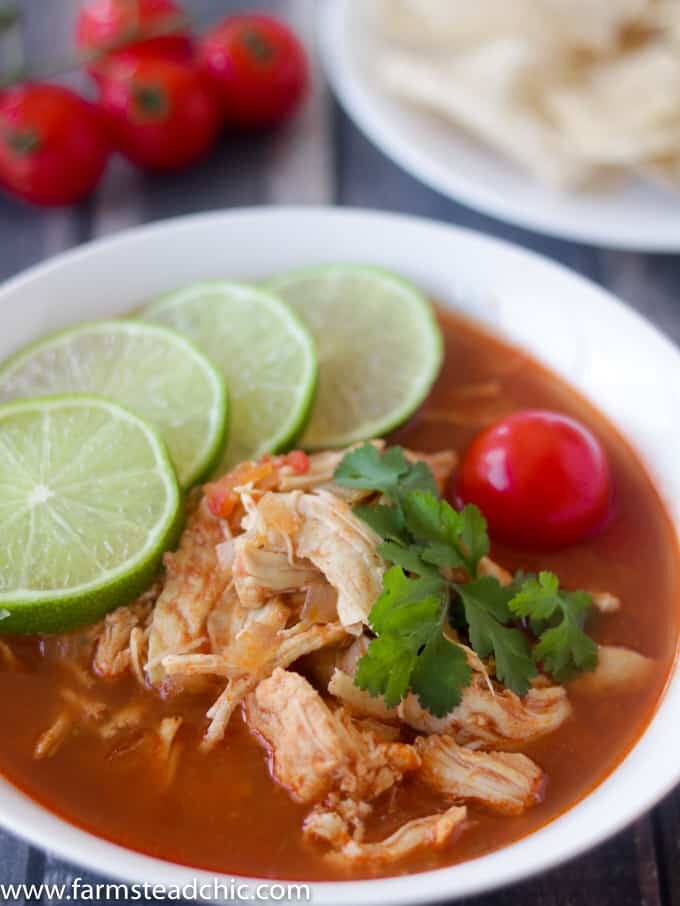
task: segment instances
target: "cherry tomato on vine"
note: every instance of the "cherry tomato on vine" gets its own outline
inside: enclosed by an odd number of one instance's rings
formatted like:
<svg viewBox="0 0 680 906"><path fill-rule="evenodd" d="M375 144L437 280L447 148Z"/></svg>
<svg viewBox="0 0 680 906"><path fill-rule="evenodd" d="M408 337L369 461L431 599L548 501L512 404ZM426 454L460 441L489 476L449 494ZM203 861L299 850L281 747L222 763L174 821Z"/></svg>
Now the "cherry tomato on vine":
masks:
<svg viewBox="0 0 680 906"><path fill-rule="evenodd" d="M228 17L203 37L198 48L199 64L215 83L222 99L227 124L240 128L266 128L284 121L296 111L307 91L309 80L307 56L302 44L291 30L278 20L259 14L245 14Z"/></svg>
<svg viewBox="0 0 680 906"><path fill-rule="evenodd" d="M100 113L94 106L67 88L55 85L35 83L13 88L0 93L0 181L8 190L33 203L44 205L64 205L76 202L91 192L99 181L107 164L110 148Z"/></svg>
<svg viewBox="0 0 680 906"><path fill-rule="evenodd" d="M85 53L102 52L102 59L92 64L91 71L96 76L105 70L110 58L124 58L128 52L133 52L138 56L158 57L183 61L190 59L192 52L192 41L187 28L183 9L173 0L92 0L80 10L76 27L76 40L78 48ZM156 33L155 37L141 37L150 32Z"/></svg>
<svg viewBox="0 0 680 906"><path fill-rule="evenodd" d="M118 149L136 165L152 170L169 171L186 167L208 153L216 141L222 122L220 106L212 86L205 76L192 65L168 60L145 58L130 58L114 63L100 82L100 104L107 117L113 139Z"/></svg>
<svg viewBox="0 0 680 906"><path fill-rule="evenodd" d="M557 413L539 410L528 410L515 413L488 427L477 436L465 455L459 477L458 492L463 502L476 504L486 516L491 536L507 542L543 549L557 549L583 540L597 531L607 519L611 504L611 481L608 461L602 445L589 429L576 420Z"/></svg>

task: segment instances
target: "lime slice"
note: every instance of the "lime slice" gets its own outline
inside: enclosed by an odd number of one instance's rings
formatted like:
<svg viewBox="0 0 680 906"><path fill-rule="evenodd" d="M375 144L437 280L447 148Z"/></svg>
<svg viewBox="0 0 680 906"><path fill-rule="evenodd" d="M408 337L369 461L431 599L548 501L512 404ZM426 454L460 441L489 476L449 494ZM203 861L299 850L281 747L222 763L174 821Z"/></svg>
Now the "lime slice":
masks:
<svg viewBox="0 0 680 906"><path fill-rule="evenodd" d="M46 338L25 348L0 367L0 402L61 393L90 393L107 397L131 409L154 424L160 431L168 447L181 485L188 487L207 476L222 452L225 440L227 409L226 387L218 371L200 351L173 331L133 321L112 321L82 324Z"/></svg>
<svg viewBox="0 0 680 906"><path fill-rule="evenodd" d="M332 265L296 271L272 280L267 285L297 311L315 337L319 358L319 386L311 418L301 442L304 447L315 449L342 446L388 433L406 420L424 400L439 372L443 353L442 339L431 305L415 287L403 279L375 268L350 265Z"/></svg>
<svg viewBox="0 0 680 906"><path fill-rule="evenodd" d="M140 314L144 319L168 325L195 341L220 369L229 387L231 402L231 421L230 442L219 468L224 472L236 463L269 452L277 452L291 445L304 427L310 410L316 384L317 366L314 344L308 332L293 312L278 298L267 291L234 282L218 281L196 284L152 301Z"/></svg>
<svg viewBox="0 0 680 906"><path fill-rule="evenodd" d="M147 587L159 566L163 552L174 543L179 525L180 493L167 449L155 429L137 416L108 400L90 396L66 395L0 405L0 613L0 631L18 633L62 632L97 620L109 610L132 599Z"/></svg>

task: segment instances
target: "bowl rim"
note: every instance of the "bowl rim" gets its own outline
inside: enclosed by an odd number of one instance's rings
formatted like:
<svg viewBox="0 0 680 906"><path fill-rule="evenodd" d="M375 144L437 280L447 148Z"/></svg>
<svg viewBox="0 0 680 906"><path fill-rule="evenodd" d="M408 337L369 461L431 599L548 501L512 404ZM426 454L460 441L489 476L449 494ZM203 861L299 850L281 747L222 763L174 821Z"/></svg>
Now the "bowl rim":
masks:
<svg viewBox="0 0 680 906"><path fill-rule="evenodd" d="M677 655L667 685L649 725L612 774L564 814L532 834L504 848L456 865L411 875L359 881L309 882L314 902L325 904L424 903L482 893L523 880L578 856L630 824L644 812L651 808L680 781L680 764L651 746L651 739L663 740L669 750L669 727L659 723L680 706L680 680ZM33 282L122 250L131 245L172 235L177 230L255 228L264 221L285 235L284 224L293 220L309 229L323 225L330 229L360 230L363 225L382 232L419 232L425 238L460 242L520 266L535 268L544 276L580 290L599 311L625 325L653 348L652 355L668 361L680 376L680 353L675 345L646 319L620 302L614 295L562 265L500 239L428 219L356 208L280 206L243 208L194 214L142 225L112 236L98 239L51 258L10 279L0 290L0 309L13 294L29 288ZM13 833L76 864L131 883L189 884L196 878L210 883L216 876L223 880L229 876L183 866L130 850L81 829L40 805L0 776L0 824ZM630 787L625 798L618 793L626 766L637 752L640 758L656 759L656 768L645 773L645 784ZM248 883L273 883L267 878L243 878ZM673 525L680 525L680 499ZM557 837L566 842L563 848L554 846ZM597 804L613 806L598 811Z"/></svg>

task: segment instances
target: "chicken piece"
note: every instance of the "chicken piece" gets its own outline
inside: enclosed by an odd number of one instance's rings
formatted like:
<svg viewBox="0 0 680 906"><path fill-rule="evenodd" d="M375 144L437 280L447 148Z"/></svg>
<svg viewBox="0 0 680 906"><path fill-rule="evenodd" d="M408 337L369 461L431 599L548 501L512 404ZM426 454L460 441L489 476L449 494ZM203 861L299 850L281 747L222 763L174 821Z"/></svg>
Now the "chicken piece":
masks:
<svg viewBox="0 0 680 906"><path fill-rule="evenodd" d="M297 590L319 581L321 577L319 570L309 564L290 562L286 553L266 550L257 547L247 535L242 535L234 540L234 556L232 570L236 591L243 607L260 607L269 598L281 593Z"/></svg>
<svg viewBox="0 0 680 906"><path fill-rule="evenodd" d="M79 718L84 718L86 722L96 723L103 719L108 711L107 705L72 689L65 687L60 689L60 697L67 703L70 708L71 712L75 712Z"/></svg>
<svg viewBox="0 0 680 906"><path fill-rule="evenodd" d="M160 585L133 605L119 607L105 617L102 632L97 642L93 663L93 670L98 676L112 679L120 676L132 666L131 638L134 630L144 625L150 614L154 603L160 592Z"/></svg>
<svg viewBox="0 0 680 906"><path fill-rule="evenodd" d="M460 705L443 718L435 717L421 707L416 697L410 694L398 707L399 717L416 730L429 734L436 733L450 735L460 744L472 749L508 747L526 742L554 731L571 715L571 708L565 689L560 686L532 689L521 699L509 689L499 690L489 686L488 681L481 673L475 673L470 686L465 689Z"/></svg>
<svg viewBox="0 0 680 906"><path fill-rule="evenodd" d="M202 500L190 514L178 551L165 557L166 576L164 587L154 609L149 638L148 658L146 669L149 680L154 687L160 685L166 675L161 661L165 655L186 650L199 639L206 635L207 616L222 596L230 575L218 567L216 547L225 538L220 521L210 513Z"/></svg>
<svg viewBox="0 0 680 906"><path fill-rule="evenodd" d="M147 710L145 704L141 702L131 702L123 707L112 715L110 719L99 727L99 733L102 738L107 739L112 739L122 732L132 730L137 730L143 727L147 714Z"/></svg>
<svg viewBox="0 0 680 906"><path fill-rule="evenodd" d="M386 705L382 696L374 696L355 685L353 677L336 667L328 685L328 692L340 700L353 714L388 722L399 722L399 711L395 708L390 709Z"/></svg>
<svg viewBox="0 0 680 906"><path fill-rule="evenodd" d="M428 786L452 801L469 801L478 802L505 815L517 815L541 801L546 779L542 770L523 754L515 753L475 752L458 745L451 737L434 735L427 737L418 737L415 746L422 759L422 766L418 775Z"/></svg>
<svg viewBox="0 0 680 906"><path fill-rule="evenodd" d="M278 668L286 668L303 656L326 646L338 644L345 640L347 634L344 628L336 624L307 627L301 623L288 630L280 630L276 641L259 661L255 671L229 680L228 684L209 710L207 715L211 722L205 735L202 745L204 751L212 749L223 737L232 714L235 709L260 682L268 677Z"/></svg>
<svg viewBox="0 0 680 906"><path fill-rule="evenodd" d="M166 790L172 785L178 768L180 753L180 744L177 740L177 735L183 723L183 718L178 716L163 718L158 727L158 755L161 762L161 767L158 773L162 789Z"/></svg>
<svg viewBox="0 0 680 906"><path fill-rule="evenodd" d="M376 798L400 780L403 774L419 768L420 760L413 747L400 743L384 742L372 731L358 729L344 711L332 712L313 687L300 675L277 669L270 678L261 683L245 702L245 715L249 726L270 750L272 775L300 802L319 802L334 790L355 801L369 801Z"/></svg>
<svg viewBox="0 0 680 906"><path fill-rule="evenodd" d="M597 694L613 692L635 692L643 689L650 679L654 670L653 660L633 650L622 647L602 645L598 650L598 663L596 669L582 674L570 683L570 689Z"/></svg>
<svg viewBox="0 0 680 906"><path fill-rule="evenodd" d="M286 552L291 563L296 560L309 560L324 574L328 583L338 591L337 608L340 622L349 630L357 633L367 620L370 609L381 593L384 562L375 549L380 540L365 523L353 514L348 504L325 490L311 495L295 491L288 493L266 493L257 504L252 503L243 524L251 542L265 549Z"/></svg>
<svg viewBox="0 0 680 906"><path fill-rule="evenodd" d="M234 677L260 672L262 668L275 654L281 642L279 634L285 627L290 617L290 611L280 598L273 598L262 607L255 609L243 608L237 603L232 605L230 620L230 636L224 638L219 654L182 654L165 656L162 662L167 674L173 676L183 676L204 674L217 676Z"/></svg>
<svg viewBox="0 0 680 906"><path fill-rule="evenodd" d="M467 808L454 806L445 812L409 821L387 838L379 842L363 842L352 836L345 820L335 811L318 811L307 819L304 830L308 835L324 841L334 848L326 855L326 860L340 867L360 864L381 865L397 862L420 850L442 850L464 827L467 817Z"/></svg>
<svg viewBox="0 0 680 906"><path fill-rule="evenodd" d="M70 734L73 727L73 718L68 712L62 712L48 729L42 733L37 742L34 749L34 758L39 760L53 757L61 747Z"/></svg>
<svg viewBox="0 0 680 906"><path fill-rule="evenodd" d="M451 735L457 742L470 748L508 747L551 732L561 725L572 712L564 687L552 686L533 689L522 699L508 689L497 689L490 679L484 664L475 652L468 646L458 643L465 653L473 673L471 683L464 691L460 705L443 718L437 718L421 707L416 696L409 694L397 708L387 708L382 696L373 696L355 686L353 678L359 659L367 649L370 640L365 636L361 636L339 655L337 666L328 688L330 693L338 698L356 715L374 718L388 723L402 721L420 732Z"/></svg>
<svg viewBox="0 0 680 906"><path fill-rule="evenodd" d="M621 600L616 596L607 592L591 592L592 601L597 610L604 614L614 613L619 611L621 607Z"/></svg>

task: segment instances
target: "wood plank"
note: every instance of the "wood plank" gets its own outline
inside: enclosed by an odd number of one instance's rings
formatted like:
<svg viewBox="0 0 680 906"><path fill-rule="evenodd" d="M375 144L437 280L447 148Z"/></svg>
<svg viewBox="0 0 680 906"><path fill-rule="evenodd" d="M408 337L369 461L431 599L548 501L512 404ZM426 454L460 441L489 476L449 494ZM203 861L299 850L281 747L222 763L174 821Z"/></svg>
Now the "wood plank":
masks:
<svg viewBox="0 0 680 906"><path fill-rule="evenodd" d="M0 831L0 882L4 884L15 884L24 882L26 876L31 850L29 845L4 831Z"/></svg>
<svg viewBox="0 0 680 906"><path fill-rule="evenodd" d="M680 788L667 797L657 809L654 814L656 831L657 853L662 889L665 896L665 901L668 906L680 906Z"/></svg>
<svg viewBox="0 0 680 906"><path fill-rule="evenodd" d="M634 827L594 850L587 855L527 881L469 901L463 901L463 906L473 903L477 906L572 906L584 904L603 906L662 906L663 902L657 878L650 819L646 818Z"/></svg>

